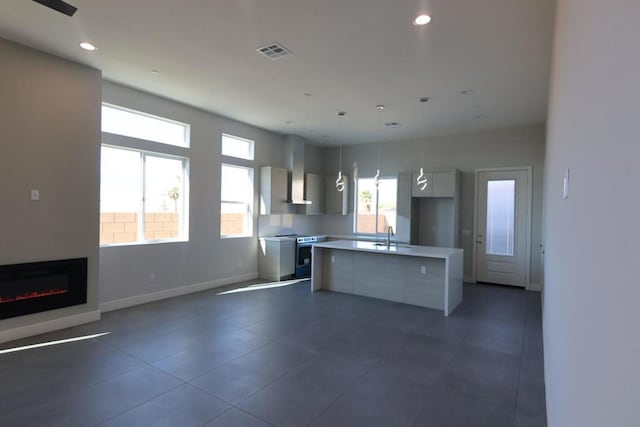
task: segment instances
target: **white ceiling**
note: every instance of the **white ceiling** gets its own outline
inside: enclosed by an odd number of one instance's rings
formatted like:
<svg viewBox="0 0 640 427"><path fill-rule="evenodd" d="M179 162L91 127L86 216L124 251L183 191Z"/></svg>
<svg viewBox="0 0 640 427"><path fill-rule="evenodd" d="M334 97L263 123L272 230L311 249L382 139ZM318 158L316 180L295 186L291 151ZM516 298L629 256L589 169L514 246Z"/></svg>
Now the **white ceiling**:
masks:
<svg viewBox="0 0 640 427"><path fill-rule="evenodd" d="M554 7L554 0L232 0L69 0L79 11L71 18L29 0L1 0L0 5L0 36L101 69L105 78L281 133L295 133L321 145L349 144L415 138L537 123L545 121ZM255 49L276 41L294 53L274 61L258 54ZM425 28L411 25L415 15L426 12L434 17ZM83 51L77 44L88 40L99 47L95 52ZM401 122L398 129L385 128L381 122ZM424 107L424 114L418 99L426 95L432 99ZM374 108L379 103L387 107L381 114ZM337 111L347 111L346 117L338 118ZM459 92L470 89L468 96Z"/></svg>

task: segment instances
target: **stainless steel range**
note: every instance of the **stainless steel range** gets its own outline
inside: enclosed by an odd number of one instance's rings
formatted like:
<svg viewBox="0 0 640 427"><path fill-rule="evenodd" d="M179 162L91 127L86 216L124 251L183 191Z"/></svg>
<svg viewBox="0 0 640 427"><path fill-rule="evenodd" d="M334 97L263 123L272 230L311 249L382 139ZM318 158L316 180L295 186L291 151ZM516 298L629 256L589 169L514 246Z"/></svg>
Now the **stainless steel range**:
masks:
<svg viewBox="0 0 640 427"><path fill-rule="evenodd" d="M317 242L326 241L326 236L300 236L296 238L295 265L295 278L308 278L311 274L311 266L312 262L311 255L311 251L313 244Z"/></svg>

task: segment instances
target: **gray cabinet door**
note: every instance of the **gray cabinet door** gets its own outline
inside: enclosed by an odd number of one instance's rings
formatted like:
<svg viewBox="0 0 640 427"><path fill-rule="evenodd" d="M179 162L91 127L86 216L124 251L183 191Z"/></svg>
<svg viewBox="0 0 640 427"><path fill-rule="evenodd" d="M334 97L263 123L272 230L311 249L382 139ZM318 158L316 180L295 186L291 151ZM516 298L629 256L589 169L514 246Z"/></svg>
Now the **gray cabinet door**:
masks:
<svg viewBox="0 0 640 427"><path fill-rule="evenodd" d="M452 170L453 171L443 171L433 172L433 182L432 195L435 197L455 197L456 183L456 172Z"/></svg>
<svg viewBox="0 0 640 427"><path fill-rule="evenodd" d="M305 199L311 201L311 204L306 206L306 215L318 215L324 213L325 185L324 177L315 174L307 173L305 176Z"/></svg>
<svg viewBox="0 0 640 427"><path fill-rule="evenodd" d="M269 166L260 168L260 214L263 215L289 213L291 208L288 202L288 170Z"/></svg>

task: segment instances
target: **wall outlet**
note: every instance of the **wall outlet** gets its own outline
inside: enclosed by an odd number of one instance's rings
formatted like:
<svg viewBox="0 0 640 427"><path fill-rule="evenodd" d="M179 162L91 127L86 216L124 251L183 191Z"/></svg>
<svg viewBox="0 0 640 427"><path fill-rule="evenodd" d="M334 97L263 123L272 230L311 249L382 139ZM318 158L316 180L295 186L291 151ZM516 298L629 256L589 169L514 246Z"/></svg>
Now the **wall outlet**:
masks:
<svg viewBox="0 0 640 427"><path fill-rule="evenodd" d="M426 266L421 266L420 269L420 271L422 275L426 275Z"/></svg>
<svg viewBox="0 0 640 427"><path fill-rule="evenodd" d="M333 254L331 257L331 263L335 263L335 257Z"/></svg>
<svg viewBox="0 0 640 427"><path fill-rule="evenodd" d="M30 197L32 201L39 201L40 199L40 194L39 190L35 189L32 189L30 195L31 193Z"/></svg>

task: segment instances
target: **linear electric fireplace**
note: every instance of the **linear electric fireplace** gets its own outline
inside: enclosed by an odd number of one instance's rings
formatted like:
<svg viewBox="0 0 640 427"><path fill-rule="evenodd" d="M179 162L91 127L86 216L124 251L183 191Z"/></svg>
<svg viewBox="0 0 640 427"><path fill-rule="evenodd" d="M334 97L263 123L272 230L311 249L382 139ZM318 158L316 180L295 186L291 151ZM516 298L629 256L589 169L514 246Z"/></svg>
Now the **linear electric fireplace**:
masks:
<svg viewBox="0 0 640 427"><path fill-rule="evenodd" d="M0 266L0 319L4 319L87 303L87 258L72 259L9 265Z"/></svg>

